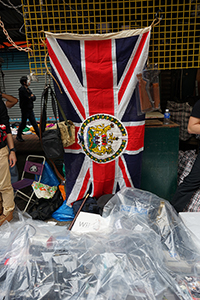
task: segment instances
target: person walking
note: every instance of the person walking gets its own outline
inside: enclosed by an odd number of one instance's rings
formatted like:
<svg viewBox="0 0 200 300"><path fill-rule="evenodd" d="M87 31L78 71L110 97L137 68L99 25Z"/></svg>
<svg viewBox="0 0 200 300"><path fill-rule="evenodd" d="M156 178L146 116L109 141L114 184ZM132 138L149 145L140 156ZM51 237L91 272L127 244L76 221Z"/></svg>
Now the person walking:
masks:
<svg viewBox="0 0 200 300"><path fill-rule="evenodd" d="M14 143L12 136L10 127L9 118L6 106L2 99L2 95L0 92L0 171L0 211L0 227L4 221L11 221L13 217L13 211L15 207L14 197L14 193L11 182L11 178L9 166L14 167L17 160L15 152ZM3 97L6 99L10 98L3 94ZM8 101L8 106L12 105ZM9 151L10 148L10 153Z"/></svg>
<svg viewBox="0 0 200 300"><path fill-rule="evenodd" d="M20 80L21 86L19 89L19 97L21 113L22 120L19 126L18 131L16 138L18 141L23 142L24 142L24 138L23 140L22 135L23 130L26 126L27 119L29 119L29 120L35 131L38 137L39 137L39 129L34 115L33 108L34 107L33 103L36 99L36 97L32 92L29 87L30 83L28 80L27 76L22 76Z"/></svg>

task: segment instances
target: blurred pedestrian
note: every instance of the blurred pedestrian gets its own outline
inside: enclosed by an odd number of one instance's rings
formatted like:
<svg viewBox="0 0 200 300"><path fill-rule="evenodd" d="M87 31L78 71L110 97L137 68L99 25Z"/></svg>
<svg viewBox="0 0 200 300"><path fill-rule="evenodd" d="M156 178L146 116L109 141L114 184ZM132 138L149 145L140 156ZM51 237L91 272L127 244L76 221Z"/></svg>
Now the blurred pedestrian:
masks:
<svg viewBox="0 0 200 300"><path fill-rule="evenodd" d="M21 142L24 142L24 139L22 137L22 133L26 125L27 120L28 118L35 131L39 138L39 129L36 121L35 118L33 109L34 107L33 103L36 99L36 97L32 92L29 87L30 85L30 81L29 81L27 76L22 76L20 80L21 86L19 89L19 99L20 103L21 115L22 120L19 126L17 135L16 139Z"/></svg>

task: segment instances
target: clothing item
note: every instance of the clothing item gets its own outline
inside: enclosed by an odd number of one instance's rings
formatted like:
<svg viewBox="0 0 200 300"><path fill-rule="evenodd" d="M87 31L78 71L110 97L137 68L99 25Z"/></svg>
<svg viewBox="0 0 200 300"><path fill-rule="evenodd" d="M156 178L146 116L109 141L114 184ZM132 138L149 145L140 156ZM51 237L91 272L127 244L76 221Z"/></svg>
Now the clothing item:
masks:
<svg viewBox="0 0 200 300"><path fill-rule="evenodd" d="M28 111L32 110L34 106L33 103L36 99L36 96L32 94L32 92L29 88L24 85L22 85L19 89L19 94L20 108L24 110Z"/></svg>
<svg viewBox="0 0 200 300"><path fill-rule="evenodd" d="M0 95L0 124L4 124L6 127L6 134L11 133L10 125L9 123L9 119L6 106L5 105L2 99L1 94ZM0 149L6 146L7 145L7 141L5 140L0 143Z"/></svg>
<svg viewBox="0 0 200 300"><path fill-rule="evenodd" d="M200 152L199 152L192 168L190 173L184 179L182 183L178 186L174 196L171 202L172 206L173 205L177 212L180 212L186 210L191 201L192 197L195 193L200 187ZM200 119L200 100L198 100L195 104L192 111L191 116L195 117Z"/></svg>
<svg viewBox="0 0 200 300"><path fill-rule="evenodd" d="M14 209L15 205L14 198L14 194L13 189L11 183L11 177L9 167L8 157L9 155L9 151L7 146L6 146L0 149L0 171L1 169L0 176L0 190L3 202L3 214L6 215L11 211Z"/></svg>
<svg viewBox="0 0 200 300"><path fill-rule="evenodd" d="M171 98L172 100L180 103L187 102L188 102L189 99L195 95L196 95L195 90L195 80L197 79L197 75L198 69L177 69L175 70L171 70L171 88L170 86L171 94Z"/></svg>
<svg viewBox="0 0 200 300"><path fill-rule="evenodd" d="M27 119L29 119L29 120L39 138L39 131L36 120L34 115L33 108L34 107L33 103L36 99L35 95L32 94L32 92L27 86L23 85L19 88L19 98L21 111L22 121L20 124L17 135L19 139L17 140L21 139L20 141L22 141L22 140L21 135L23 130L26 126Z"/></svg>
<svg viewBox="0 0 200 300"><path fill-rule="evenodd" d="M19 179L19 175L17 166L16 163L13 167L9 167L10 169L11 179L11 183L14 183L18 181Z"/></svg>
<svg viewBox="0 0 200 300"><path fill-rule="evenodd" d="M167 108L169 109L170 113L170 120L179 125L179 139L183 141L187 141L188 139L192 137L192 134L189 134L187 128L189 119L191 115L193 107L189 105L189 103L188 102L180 103L173 101L167 101Z"/></svg>
<svg viewBox="0 0 200 300"><path fill-rule="evenodd" d="M200 120L200 100L198 100L195 104L192 111L191 116L196 117L194 118L199 118Z"/></svg>
<svg viewBox="0 0 200 300"><path fill-rule="evenodd" d="M2 214L1 216L0 214L0 226L6 221L10 222L13 218L13 211L11 211L6 215Z"/></svg>
<svg viewBox="0 0 200 300"><path fill-rule="evenodd" d="M21 136L23 130L26 126L27 119L29 119L29 120L35 131L39 138L39 129L36 121L35 118L33 110L29 110L29 111L23 109L21 110L22 116L22 122L21 122L19 127L18 130L17 136L21 139L22 139Z"/></svg>

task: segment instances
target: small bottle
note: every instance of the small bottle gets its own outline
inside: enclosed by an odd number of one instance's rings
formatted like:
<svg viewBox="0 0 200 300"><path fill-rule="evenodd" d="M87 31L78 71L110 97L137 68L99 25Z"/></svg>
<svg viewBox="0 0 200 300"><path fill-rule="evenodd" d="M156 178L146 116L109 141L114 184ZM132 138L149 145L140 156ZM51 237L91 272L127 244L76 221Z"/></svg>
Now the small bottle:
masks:
<svg viewBox="0 0 200 300"><path fill-rule="evenodd" d="M165 109L164 118L163 124L166 125L170 124L170 114L169 109Z"/></svg>

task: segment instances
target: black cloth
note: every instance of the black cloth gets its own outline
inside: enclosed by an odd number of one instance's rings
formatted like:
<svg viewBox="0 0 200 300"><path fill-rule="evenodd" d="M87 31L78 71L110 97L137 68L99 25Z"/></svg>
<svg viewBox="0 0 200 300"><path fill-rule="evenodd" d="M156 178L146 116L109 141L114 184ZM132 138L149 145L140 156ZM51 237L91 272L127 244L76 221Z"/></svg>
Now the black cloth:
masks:
<svg viewBox="0 0 200 300"><path fill-rule="evenodd" d="M182 103L187 102L195 95L195 82L197 73L197 69L182 69L178 70L172 70L171 73L171 95L170 97L173 101Z"/></svg>
<svg viewBox="0 0 200 300"><path fill-rule="evenodd" d="M23 85L19 88L19 98L21 111L21 115L22 121L20 124L18 131L17 136L21 138L21 137L23 130L26 126L27 119L29 119L29 120L39 138L39 131L37 123L34 116L33 107L34 107L33 103L36 99L36 96L32 94L32 91L27 87Z"/></svg>
<svg viewBox="0 0 200 300"><path fill-rule="evenodd" d="M184 179L182 183L178 186L174 196L171 202L172 206L173 205L177 212L186 211L190 203L192 198L195 193L200 187L200 150L199 152L190 173ZM198 100L195 104L192 111L191 116L195 117L200 119L200 100Z"/></svg>
<svg viewBox="0 0 200 300"><path fill-rule="evenodd" d="M36 99L36 96L32 94L32 91L27 87L23 85L19 88L19 92L20 108L24 111L29 111L33 109L34 107L33 103Z"/></svg>
<svg viewBox="0 0 200 300"><path fill-rule="evenodd" d="M191 115L192 116L196 118L199 118L200 120L200 100L198 100L194 105Z"/></svg>
<svg viewBox="0 0 200 300"><path fill-rule="evenodd" d="M0 124L4 124L6 126L6 130L7 134L11 133L10 125L9 121L9 117L8 115L6 106L3 101L2 98L1 93L0 96ZM6 146L7 144L7 140L0 142L0 149Z"/></svg>

